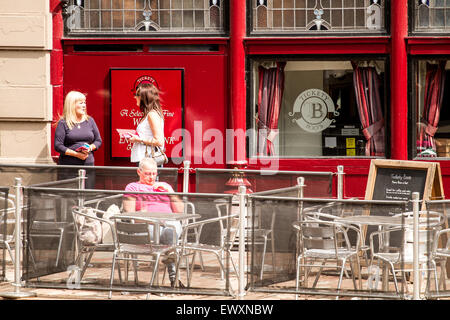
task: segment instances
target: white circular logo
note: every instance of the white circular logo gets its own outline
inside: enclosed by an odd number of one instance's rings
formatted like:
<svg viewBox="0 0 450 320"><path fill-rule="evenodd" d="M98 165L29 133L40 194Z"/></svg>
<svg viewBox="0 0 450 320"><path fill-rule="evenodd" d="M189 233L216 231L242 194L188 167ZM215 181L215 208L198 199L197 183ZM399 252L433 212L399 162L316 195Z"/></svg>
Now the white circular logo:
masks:
<svg viewBox="0 0 450 320"><path fill-rule="evenodd" d="M303 130L313 133L320 132L327 128L332 123L336 121L332 118L339 115L339 113L335 111L334 103L330 96L325 92L319 89L308 89L299 94L294 103L293 112L289 112L289 116L294 117L292 121L297 123Z"/></svg>

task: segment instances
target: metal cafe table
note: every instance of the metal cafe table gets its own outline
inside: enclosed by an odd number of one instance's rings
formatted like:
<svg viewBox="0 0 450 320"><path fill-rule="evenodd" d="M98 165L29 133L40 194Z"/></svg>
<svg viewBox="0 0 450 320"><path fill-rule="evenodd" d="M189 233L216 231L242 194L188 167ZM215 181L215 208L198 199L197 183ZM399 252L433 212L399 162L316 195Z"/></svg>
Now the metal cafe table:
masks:
<svg viewBox="0 0 450 320"><path fill-rule="evenodd" d="M113 219L122 219L139 220L145 223L146 222L154 225L153 238L155 244L160 244L160 227L165 224L165 221L177 221L186 220L192 218L200 218L201 216L197 214L176 213L170 212L158 212L140 211L135 212L126 212L115 215L110 218ZM165 227L173 228L175 232L175 227L169 225ZM128 272L125 273L128 274Z"/></svg>
<svg viewBox="0 0 450 320"><path fill-rule="evenodd" d="M117 219L125 219L140 220L144 222L151 222L154 226L154 240L157 245L160 241L160 226L166 221L178 221L185 220L193 218L200 218L201 216L197 214L176 213L160 212L136 211L138 212L126 212L110 217ZM175 228L171 226L167 226L167 227Z"/></svg>

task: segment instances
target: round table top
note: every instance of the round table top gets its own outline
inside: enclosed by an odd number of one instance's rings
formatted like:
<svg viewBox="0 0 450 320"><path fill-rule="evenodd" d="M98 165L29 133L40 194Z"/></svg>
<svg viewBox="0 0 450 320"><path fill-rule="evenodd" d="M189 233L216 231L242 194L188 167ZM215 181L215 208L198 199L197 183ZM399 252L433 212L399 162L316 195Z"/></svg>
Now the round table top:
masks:
<svg viewBox="0 0 450 320"><path fill-rule="evenodd" d="M385 216L367 215L361 215L357 216L352 216L342 217L336 218L336 221L349 223L369 225L381 225L400 226L404 223L404 219L400 217Z"/></svg>
<svg viewBox="0 0 450 320"><path fill-rule="evenodd" d="M110 217L113 218L120 218L143 219L152 219L175 220L182 220L190 218L198 218L201 216L197 214L174 213L170 212L154 212L142 211L138 211L136 212L126 212Z"/></svg>

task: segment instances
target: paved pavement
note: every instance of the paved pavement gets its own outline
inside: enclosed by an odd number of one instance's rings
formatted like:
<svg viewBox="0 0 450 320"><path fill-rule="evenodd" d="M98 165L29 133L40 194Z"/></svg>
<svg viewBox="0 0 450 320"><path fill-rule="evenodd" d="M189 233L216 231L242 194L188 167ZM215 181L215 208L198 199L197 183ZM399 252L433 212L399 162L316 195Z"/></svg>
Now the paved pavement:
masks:
<svg viewBox="0 0 450 320"><path fill-rule="evenodd" d="M41 283L56 284L61 288L37 288L21 287L20 292L35 294L34 296L19 298L22 300L108 300L108 291L76 289L71 289L65 284L69 273L64 272L40 278ZM219 300L238 301L237 297L219 295L189 294L180 294L168 292L163 294L152 294L148 297L146 293L136 292L114 291L111 300L140 300L169 301L204 301ZM193 286L200 288L217 289L225 289L225 282L221 278L217 262L214 257L204 256L204 268L203 272L198 265L195 270L192 281ZM83 280L83 285L90 285L90 281L108 288L109 282L111 257L104 253L96 253L92 261L92 266L88 268ZM242 300L256 300L260 301L279 300L295 300L295 294L257 292L247 291ZM13 264L8 260L6 272L7 281L0 282L0 296L8 293L15 292L16 288L13 284L14 276ZM337 286L338 277L333 275L323 275L320 279L320 286L327 288L333 288ZM152 272L147 265L141 265L139 271L139 285L145 286ZM325 300L334 299L334 297L321 295L301 295L299 300ZM270 288L294 287L294 280L276 284ZM353 289L353 284L351 278L344 278L343 289ZM237 289L238 285L237 278L232 275L231 280L232 287ZM181 280L186 284L186 272L182 268L181 273ZM133 272L130 272L129 284L133 284L134 278ZM341 297L340 300L354 300L359 298L351 297ZM166 276L162 285L168 287L168 281ZM116 271L114 284L118 284L118 277ZM163 276L163 268L160 269L160 282ZM363 286L367 285L367 279L363 279ZM450 287L449 280L446 287Z"/></svg>

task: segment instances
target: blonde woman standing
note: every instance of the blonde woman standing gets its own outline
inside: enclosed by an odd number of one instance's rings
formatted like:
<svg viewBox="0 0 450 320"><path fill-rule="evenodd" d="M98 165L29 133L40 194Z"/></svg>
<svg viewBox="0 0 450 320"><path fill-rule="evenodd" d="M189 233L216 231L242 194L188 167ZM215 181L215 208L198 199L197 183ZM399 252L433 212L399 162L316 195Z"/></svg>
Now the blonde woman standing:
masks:
<svg viewBox="0 0 450 320"><path fill-rule="evenodd" d="M56 151L60 153L58 165L75 165L94 166L95 162L93 152L101 146L102 140L97 126L93 118L88 115L86 109L86 96L78 91L70 91L66 96L64 104L63 115L58 122L55 132L55 136L54 147ZM95 187L95 172L92 170L87 170L87 178L86 188L91 189ZM58 180L71 178L78 175L77 170L70 170L74 172L63 172L58 176Z"/></svg>
<svg viewBox="0 0 450 320"><path fill-rule="evenodd" d="M150 147L158 146L163 149L164 147L164 118L161 106L159 92L158 88L152 84L148 83L142 83L137 89L135 95L136 103L143 115L136 129L138 135L132 135L129 141L133 143L131 151L131 157L130 161L137 164L144 158L146 157L146 149L148 149L148 154L152 153Z"/></svg>

